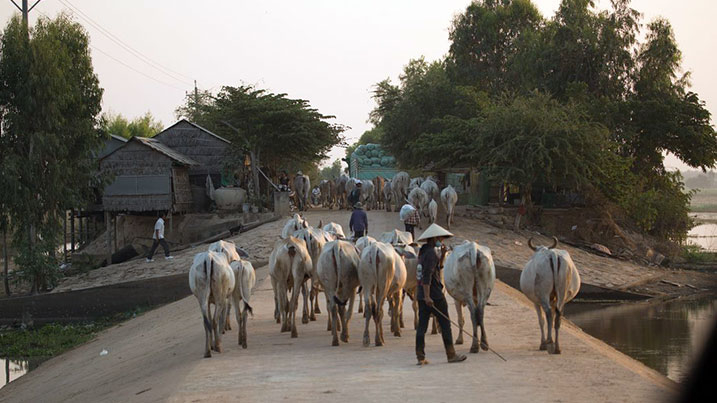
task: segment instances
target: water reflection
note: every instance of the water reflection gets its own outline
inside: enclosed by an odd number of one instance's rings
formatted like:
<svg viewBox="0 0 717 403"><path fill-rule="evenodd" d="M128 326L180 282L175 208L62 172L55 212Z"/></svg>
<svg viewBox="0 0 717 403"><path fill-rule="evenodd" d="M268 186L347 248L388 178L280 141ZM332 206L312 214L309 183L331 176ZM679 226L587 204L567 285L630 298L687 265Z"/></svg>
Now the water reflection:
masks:
<svg viewBox="0 0 717 403"><path fill-rule="evenodd" d="M0 388L1 388L30 371L38 367L41 363L48 358L40 357L27 360L20 360L0 358L0 362L2 362L4 372L4 376L0 380Z"/></svg>
<svg viewBox="0 0 717 403"><path fill-rule="evenodd" d="M615 305L583 304L576 303L567 305L566 316L590 335L602 340L626 354L640 361L670 378L679 382L684 379L696 357L702 350L717 317L717 296L695 300L678 300L661 303L635 303Z"/></svg>
<svg viewBox="0 0 717 403"><path fill-rule="evenodd" d="M699 246L706 250L711 251L717 250L717 224L711 223L705 223L696 226L689 231L688 236L688 242Z"/></svg>

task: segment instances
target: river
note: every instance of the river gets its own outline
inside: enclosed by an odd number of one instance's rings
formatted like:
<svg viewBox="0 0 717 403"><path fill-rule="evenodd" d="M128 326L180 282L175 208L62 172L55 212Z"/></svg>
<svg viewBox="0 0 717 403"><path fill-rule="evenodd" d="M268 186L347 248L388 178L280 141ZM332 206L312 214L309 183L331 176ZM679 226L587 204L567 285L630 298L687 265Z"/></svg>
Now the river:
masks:
<svg viewBox="0 0 717 403"><path fill-rule="evenodd" d="M580 327L587 333L605 342L677 382L681 382L689 372L692 365L703 349L710 331L715 328L717 317L717 295L696 299L679 299L666 302L648 302L612 304L592 303L569 303L566 309L566 317Z"/></svg>

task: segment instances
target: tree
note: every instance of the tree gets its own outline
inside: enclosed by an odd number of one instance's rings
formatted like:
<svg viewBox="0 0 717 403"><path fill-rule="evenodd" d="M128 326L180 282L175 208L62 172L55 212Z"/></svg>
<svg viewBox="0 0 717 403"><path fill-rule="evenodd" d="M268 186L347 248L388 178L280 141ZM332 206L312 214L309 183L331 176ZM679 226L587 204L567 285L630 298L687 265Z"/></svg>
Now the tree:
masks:
<svg viewBox="0 0 717 403"><path fill-rule="evenodd" d="M336 159L331 165L323 168L319 172L319 178L322 180L333 180L341 176L342 170L342 165L340 159Z"/></svg>
<svg viewBox="0 0 717 403"><path fill-rule="evenodd" d="M342 125L328 122L333 116L323 115L311 107L308 101L288 98L286 94L276 94L250 86L231 87L226 85L211 100L200 105L193 102L176 109L180 111L189 111L194 109L195 116L202 125L232 141L236 165L243 163L243 155L250 154L252 162L254 188L258 189L259 175L255 168L266 166L276 169L280 167L314 165L324 159L330 148L343 142L342 134L348 128Z"/></svg>
<svg viewBox="0 0 717 403"><path fill-rule="evenodd" d="M519 53L522 36L529 35L537 29L542 22L542 17L533 3L528 0L484 0L472 2L463 13L455 17L449 33L451 44L447 58L448 72L453 82L460 85L470 85L492 94L499 94L508 89L513 89L519 83L511 73L510 66L515 56Z"/></svg>
<svg viewBox="0 0 717 403"><path fill-rule="evenodd" d="M0 144L2 152L2 173L0 183L3 210L14 229L13 244L18 254L15 260L20 268L19 275L32 281L32 291L36 292L52 285L57 275L55 253L61 234L60 218L67 209L80 206L93 198L91 184L96 182L92 152L102 146L103 137L95 128L101 107L102 90L93 69L88 47L89 38L85 30L67 15L61 14L56 19L40 18L34 28L29 29L19 16L12 17L3 31L0 47L0 110L2 117Z"/></svg>
<svg viewBox="0 0 717 403"><path fill-rule="evenodd" d="M100 130L106 133L120 136L125 138L138 137L152 137L164 129L161 122L155 119L148 110L145 114L130 121L121 114L114 114L110 112L104 113L100 116L100 122L99 124Z"/></svg>

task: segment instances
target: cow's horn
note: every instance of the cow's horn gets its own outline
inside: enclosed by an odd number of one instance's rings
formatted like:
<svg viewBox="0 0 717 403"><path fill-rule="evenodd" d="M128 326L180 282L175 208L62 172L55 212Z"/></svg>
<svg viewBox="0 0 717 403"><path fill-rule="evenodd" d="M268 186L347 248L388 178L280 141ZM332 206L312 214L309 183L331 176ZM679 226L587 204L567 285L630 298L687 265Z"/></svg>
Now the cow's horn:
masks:
<svg viewBox="0 0 717 403"><path fill-rule="evenodd" d="M536 247L532 244L532 237L530 237L528 241L528 245L531 250L536 251Z"/></svg>
<svg viewBox="0 0 717 403"><path fill-rule="evenodd" d="M552 249L556 247L558 243L558 239L554 236L552 237L553 239L553 245L548 248L551 249Z"/></svg>

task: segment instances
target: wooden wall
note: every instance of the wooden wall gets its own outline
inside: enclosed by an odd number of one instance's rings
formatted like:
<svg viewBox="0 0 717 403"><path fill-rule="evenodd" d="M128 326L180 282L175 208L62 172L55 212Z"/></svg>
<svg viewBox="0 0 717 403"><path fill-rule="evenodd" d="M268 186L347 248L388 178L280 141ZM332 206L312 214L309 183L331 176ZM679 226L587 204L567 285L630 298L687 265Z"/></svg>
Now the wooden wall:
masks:
<svg viewBox="0 0 717 403"><path fill-rule="evenodd" d="M222 172L225 157L229 154L229 144L204 131L186 121L181 121L155 136L154 138L176 151L187 156L200 164L200 166L190 167L189 174L192 179L192 183L199 185L203 185L207 174L218 175ZM215 182L215 186L220 185Z"/></svg>

